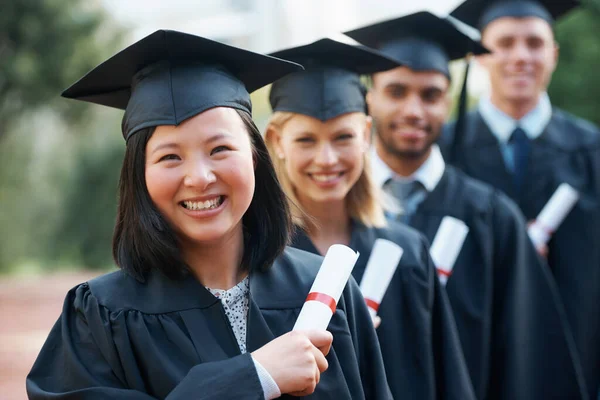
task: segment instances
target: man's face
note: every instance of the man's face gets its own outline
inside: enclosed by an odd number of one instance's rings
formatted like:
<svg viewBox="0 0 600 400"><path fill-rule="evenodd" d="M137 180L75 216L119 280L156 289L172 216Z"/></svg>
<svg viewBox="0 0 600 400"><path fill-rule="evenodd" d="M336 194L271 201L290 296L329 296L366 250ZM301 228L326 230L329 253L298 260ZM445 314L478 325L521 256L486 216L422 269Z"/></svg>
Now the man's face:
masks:
<svg viewBox="0 0 600 400"><path fill-rule="evenodd" d="M370 114L373 118L376 127L377 135L383 150L397 157L420 158L428 154L429 150L439 137L443 125L448 115L450 104L448 93L449 81L446 76L438 72L416 72L404 66L387 71L378 73L373 76L373 87L366 96Z"/></svg>
<svg viewBox="0 0 600 400"><path fill-rule="evenodd" d="M482 43L494 53L480 57L480 62L489 72L492 89L492 97L501 102L520 103L537 102L540 94L546 90L556 66L558 55L558 48L555 43L551 26L544 20L534 17L520 18L504 17L493 21L483 30Z"/></svg>

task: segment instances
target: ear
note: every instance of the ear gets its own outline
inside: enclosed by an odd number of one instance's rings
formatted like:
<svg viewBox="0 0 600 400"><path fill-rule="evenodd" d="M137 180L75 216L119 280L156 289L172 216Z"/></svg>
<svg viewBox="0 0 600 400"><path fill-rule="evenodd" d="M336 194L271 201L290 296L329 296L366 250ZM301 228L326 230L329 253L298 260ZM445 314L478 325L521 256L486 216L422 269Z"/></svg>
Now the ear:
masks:
<svg viewBox="0 0 600 400"><path fill-rule="evenodd" d="M365 99L365 100L367 104L368 108L370 108L372 101L372 89L369 89L366 94Z"/></svg>
<svg viewBox="0 0 600 400"><path fill-rule="evenodd" d="M489 63L490 57L494 56L491 52L490 54L485 54L474 56L472 58L475 62L477 64L484 68L486 70L490 69L489 68Z"/></svg>
<svg viewBox="0 0 600 400"><path fill-rule="evenodd" d="M478 64L485 69L488 70L489 68L490 59L494 56L494 52L492 49L492 43L489 37L488 32L486 27L483 32L480 33L480 43L491 52L478 55L472 55L471 60Z"/></svg>
<svg viewBox="0 0 600 400"><path fill-rule="evenodd" d="M450 88L448 88L445 94L443 100L443 104L445 109L444 111L446 121L449 117L452 110L453 103L453 99L450 90ZM456 97L456 102L460 102L460 97ZM468 102L468 98L467 96L467 100Z"/></svg>
<svg viewBox="0 0 600 400"><path fill-rule="evenodd" d="M276 128L272 125L269 125L266 130L265 135L265 141L268 145L270 147L274 150L275 154L274 156L278 158L283 160L285 157L285 153L284 153L281 141L281 134L280 130Z"/></svg>

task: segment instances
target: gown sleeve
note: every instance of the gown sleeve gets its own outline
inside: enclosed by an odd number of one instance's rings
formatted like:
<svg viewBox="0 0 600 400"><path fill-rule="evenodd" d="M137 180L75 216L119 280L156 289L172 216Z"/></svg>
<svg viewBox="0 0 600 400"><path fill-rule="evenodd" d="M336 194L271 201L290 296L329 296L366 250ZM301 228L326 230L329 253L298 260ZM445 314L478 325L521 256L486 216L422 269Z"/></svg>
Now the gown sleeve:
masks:
<svg viewBox="0 0 600 400"><path fill-rule="evenodd" d="M493 360L488 393L488 399L515 398L516 393L520 399L565 398L584 398L582 375L571 332L566 321L566 314L555 283L546 264L537 253L527 235L525 221L514 203L499 192L495 198L494 213L495 239L495 270L494 312L495 317L490 340Z"/></svg>
<svg viewBox="0 0 600 400"><path fill-rule="evenodd" d="M155 398L143 391L131 389L124 378L134 372L128 371L121 365L111 332L111 312L98 303L86 283L69 291L64 303L62 313L49 335L26 381L26 389L30 399L84 400L93 399L138 400L149 400ZM264 399L262 388L250 354L244 354L225 360L198 364L189 370L187 374L167 396L167 400L192 399Z"/></svg>
<svg viewBox="0 0 600 400"><path fill-rule="evenodd" d="M355 348L363 388L366 399L392 399L392 397L387 381L381 350L371 317L366 306L366 304L356 281L351 277L346 288L344 293L345 311L347 315L350 331Z"/></svg>

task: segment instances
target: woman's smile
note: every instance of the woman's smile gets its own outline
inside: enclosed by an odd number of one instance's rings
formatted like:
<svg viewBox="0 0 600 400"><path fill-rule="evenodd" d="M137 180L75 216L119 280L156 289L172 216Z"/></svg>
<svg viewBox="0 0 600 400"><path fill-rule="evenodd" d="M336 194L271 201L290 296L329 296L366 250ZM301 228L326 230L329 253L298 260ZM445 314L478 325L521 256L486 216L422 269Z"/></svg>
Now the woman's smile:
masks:
<svg viewBox="0 0 600 400"><path fill-rule="evenodd" d="M185 210L187 214L193 217L203 217L201 218L211 217L217 214L226 206L225 204L227 197L223 195L219 195L205 200L186 200L179 203Z"/></svg>
<svg viewBox="0 0 600 400"><path fill-rule="evenodd" d="M307 174L316 185L321 188L328 188L335 187L338 183L342 181L344 174L345 176L345 171L341 171L339 172L317 173L309 173Z"/></svg>

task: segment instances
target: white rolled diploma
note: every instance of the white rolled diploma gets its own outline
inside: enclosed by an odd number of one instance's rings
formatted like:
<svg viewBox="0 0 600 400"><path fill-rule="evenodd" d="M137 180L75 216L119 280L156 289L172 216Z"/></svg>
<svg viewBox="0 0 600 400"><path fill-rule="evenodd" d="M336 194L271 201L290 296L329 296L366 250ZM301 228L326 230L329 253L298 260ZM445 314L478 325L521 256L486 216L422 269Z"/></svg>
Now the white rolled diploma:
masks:
<svg viewBox="0 0 600 400"><path fill-rule="evenodd" d="M302 308L295 324L293 330L325 330L329 324L341 295L350 277L352 271L359 255L347 246L337 244L331 246L328 250L305 302Z"/></svg>
<svg viewBox="0 0 600 400"><path fill-rule="evenodd" d="M541 211L535 221L529 226L528 231L529 236L534 244L537 248L545 246L549 241L551 236L558 228L575 205L579 198L579 193L573 187L563 182L557 189Z"/></svg>
<svg viewBox="0 0 600 400"><path fill-rule="evenodd" d="M469 229L463 221L449 216L445 216L442 221L434 238L430 251L431 256L436 267L441 284L445 286L452 272L455 263L469 231Z"/></svg>
<svg viewBox="0 0 600 400"><path fill-rule="evenodd" d="M374 244L372 252L367 264L360 284L360 288L369 310L372 317L375 317L380 304L396 270L403 253L403 249L395 243L384 239L377 239Z"/></svg>

